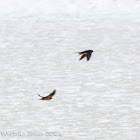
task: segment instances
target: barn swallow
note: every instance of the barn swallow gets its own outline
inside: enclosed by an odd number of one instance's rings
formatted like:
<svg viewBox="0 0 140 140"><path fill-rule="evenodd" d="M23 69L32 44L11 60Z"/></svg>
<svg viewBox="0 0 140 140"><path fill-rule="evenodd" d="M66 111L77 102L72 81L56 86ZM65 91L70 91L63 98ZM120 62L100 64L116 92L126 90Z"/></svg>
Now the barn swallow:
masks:
<svg viewBox="0 0 140 140"><path fill-rule="evenodd" d="M85 56L87 58L87 62L89 60L93 51L94 50L85 50L87 51L78 52L80 56L81 55L82 55L79 60L83 59Z"/></svg>
<svg viewBox="0 0 140 140"><path fill-rule="evenodd" d="M39 100L51 100L52 98L52 96L54 96L56 92L56 90L55 90L51 93L49 93L51 94L45 97L41 96L38 94L40 97L43 97Z"/></svg>

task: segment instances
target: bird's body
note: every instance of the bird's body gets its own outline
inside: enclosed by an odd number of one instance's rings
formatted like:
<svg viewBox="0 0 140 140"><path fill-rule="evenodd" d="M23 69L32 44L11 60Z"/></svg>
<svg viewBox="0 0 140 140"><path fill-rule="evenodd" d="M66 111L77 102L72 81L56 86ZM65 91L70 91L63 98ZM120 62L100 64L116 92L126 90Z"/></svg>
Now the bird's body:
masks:
<svg viewBox="0 0 140 140"><path fill-rule="evenodd" d="M87 62L89 60L92 54L93 50L88 50L80 52L78 52L80 56L81 55L80 59L79 60L83 59L85 56L87 58Z"/></svg>
<svg viewBox="0 0 140 140"><path fill-rule="evenodd" d="M51 100L52 98L52 96L54 96L56 92L56 90L55 90L49 95L44 97L39 95L38 93L38 95L43 98L39 99L41 100Z"/></svg>

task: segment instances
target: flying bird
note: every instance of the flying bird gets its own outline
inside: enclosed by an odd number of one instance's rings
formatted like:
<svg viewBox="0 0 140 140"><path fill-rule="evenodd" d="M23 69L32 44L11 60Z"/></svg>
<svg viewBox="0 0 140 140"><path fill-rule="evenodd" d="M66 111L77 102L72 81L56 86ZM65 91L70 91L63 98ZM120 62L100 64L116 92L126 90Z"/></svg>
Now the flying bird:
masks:
<svg viewBox="0 0 140 140"><path fill-rule="evenodd" d="M78 52L80 56L81 55L80 59L79 60L83 59L85 56L87 58L87 62L89 60L92 54L93 50L88 50L80 52Z"/></svg>
<svg viewBox="0 0 140 140"><path fill-rule="evenodd" d="M55 90L51 93L50 94L50 95L44 97L39 95L38 93L38 96L43 97L39 100L51 100L52 98L52 96L54 96L56 92L56 90Z"/></svg>

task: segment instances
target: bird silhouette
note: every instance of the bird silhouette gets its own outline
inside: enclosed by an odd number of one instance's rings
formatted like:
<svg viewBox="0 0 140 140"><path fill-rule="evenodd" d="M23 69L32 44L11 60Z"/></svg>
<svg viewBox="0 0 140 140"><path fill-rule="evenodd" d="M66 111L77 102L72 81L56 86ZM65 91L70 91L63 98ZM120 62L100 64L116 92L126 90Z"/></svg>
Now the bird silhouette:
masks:
<svg viewBox="0 0 140 140"><path fill-rule="evenodd" d="M56 90L55 90L47 96L44 97L38 94L38 96L43 97L39 100L51 100L52 98L52 96L54 96L56 92Z"/></svg>
<svg viewBox="0 0 140 140"><path fill-rule="evenodd" d="M89 60L92 54L93 50L88 50L80 52L78 52L80 56L81 55L80 59L79 60L83 59L85 56L87 58L87 62Z"/></svg>

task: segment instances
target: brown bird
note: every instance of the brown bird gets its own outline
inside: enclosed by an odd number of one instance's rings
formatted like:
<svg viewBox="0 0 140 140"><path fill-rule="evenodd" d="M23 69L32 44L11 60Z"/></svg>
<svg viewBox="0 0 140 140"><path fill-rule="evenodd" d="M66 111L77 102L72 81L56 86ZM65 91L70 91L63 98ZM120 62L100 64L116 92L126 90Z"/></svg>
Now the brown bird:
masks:
<svg viewBox="0 0 140 140"><path fill-rule="evenodd" d="M93 50L85 50L87 51L78 52L80 56L81 55L82 55L79 60L83 59L85 56L87 58L87 62L89 60L92 54Z"/></svg>
<svg viewBox="0 0 140 140"><path fill-rule="evenodd" d="M56 90L54 90L51 94L45 97L41 96L38 94L40 97L43 97L39 100L51 100L52 98L52 96L54 96L56 92Z"/></svg>

